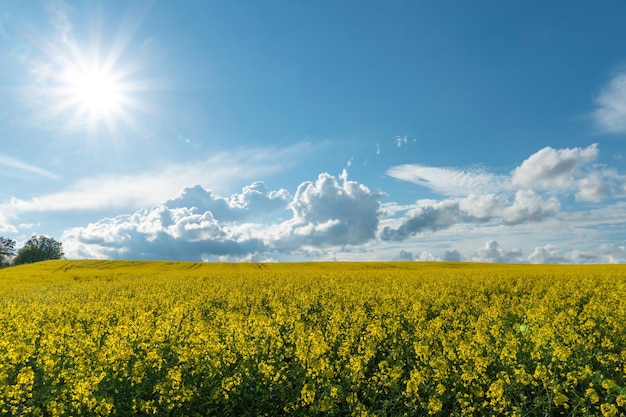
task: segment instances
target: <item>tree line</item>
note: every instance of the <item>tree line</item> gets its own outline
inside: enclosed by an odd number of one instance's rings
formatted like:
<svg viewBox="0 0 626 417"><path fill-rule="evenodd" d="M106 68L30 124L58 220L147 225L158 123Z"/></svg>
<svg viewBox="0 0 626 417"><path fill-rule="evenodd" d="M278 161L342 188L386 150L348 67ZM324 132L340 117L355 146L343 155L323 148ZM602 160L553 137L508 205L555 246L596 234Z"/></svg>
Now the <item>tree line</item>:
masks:
<svg viewBox="0 0 626 417"><path fill-rule="evenodd" d="M32 263L42 261L59 259L63 258L64 254L61 243L52 238L45 236L33 236L27 241L23 247L18 250L15 249L16 243L14 240L8 238L0 237L0 267L4 267L12 265L18 265Z"/></svg>

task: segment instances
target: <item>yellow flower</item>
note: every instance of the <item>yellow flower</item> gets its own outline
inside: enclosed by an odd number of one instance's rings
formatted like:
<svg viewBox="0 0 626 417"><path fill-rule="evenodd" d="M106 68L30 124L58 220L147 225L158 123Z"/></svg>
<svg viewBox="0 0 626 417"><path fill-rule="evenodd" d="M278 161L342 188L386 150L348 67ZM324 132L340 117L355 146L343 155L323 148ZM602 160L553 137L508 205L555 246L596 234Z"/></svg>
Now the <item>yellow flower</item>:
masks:
<svg viewBox="0 0 626 417"><path fill-rule="evenodd" d="M562 406L567 404L569 399L568 398L565 394L561 393L559 393L553 397L553 401L556 406Z"/></svg>
<svg viewBox="0 0 626 417"><path fill-rule="evenodd" d="M588 388L585 393L586 398L588 398L591 403L594 404L598 403L599 401L599 397L596 391L592 388Z"/></svg>
<svg viewBox="0 0 626 417"><path fill-rule="evenodd" d="M493 400L497 400L501 399L504 393L504 385L503 381L499 380L497 380L491 384L489 389L487 393L487 396Z"/></svg>
<svg viewBox="0 0 626 417"><path fill-rule="evenodd" d="M602 404L600 407L603 416L608 417L614 417L617 415L618 411L617 407L614 406L616 405L610 404Z"/></svg>
<svg viewBox="0 0 626 417"><path fill-rule="evenodd" d="M21 369L17 376L17 384L22 385L32 385L34 381L34 372L31 367L26 367Z"/></svg>
<svg viewBox="0 0 626 417"><path fill-rule="evenodd" d="M429 400L428 405L428 413L432 415L440 412L443 406L443 405L440 399L431 397Z"/></svg>
<svg viewBox="0 0 626 417"><path fill-rule="evenodd" d="M305 405L306 404L312 404L315 398L316 393L314 384L309 383L304 385L301 391L301 398Z"/></svg>

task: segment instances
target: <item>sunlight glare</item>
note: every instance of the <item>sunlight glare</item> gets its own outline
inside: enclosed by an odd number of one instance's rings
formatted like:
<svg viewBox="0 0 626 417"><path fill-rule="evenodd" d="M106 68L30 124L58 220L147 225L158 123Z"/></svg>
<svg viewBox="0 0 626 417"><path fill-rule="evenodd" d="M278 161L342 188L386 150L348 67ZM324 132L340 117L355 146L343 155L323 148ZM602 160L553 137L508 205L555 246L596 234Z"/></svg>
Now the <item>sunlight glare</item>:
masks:
<svg viewBox="0 0 626 417"><path fill-rule="evenodd" d="M92 121L99 119L109 119L113 114L121 112L124 104L124 95L121 86L114 76L101 69L92 69L94 70L75 71L71 71L67 74L67 78L70 98L80 107L81 111L87 114Z"/></svg>

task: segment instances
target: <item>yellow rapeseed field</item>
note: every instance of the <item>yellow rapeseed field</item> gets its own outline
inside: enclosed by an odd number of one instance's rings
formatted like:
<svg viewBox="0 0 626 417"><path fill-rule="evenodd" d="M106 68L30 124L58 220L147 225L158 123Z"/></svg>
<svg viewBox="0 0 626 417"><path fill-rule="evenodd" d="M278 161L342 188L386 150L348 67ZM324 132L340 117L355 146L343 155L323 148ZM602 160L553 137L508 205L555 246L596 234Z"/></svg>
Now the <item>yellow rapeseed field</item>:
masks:
<svg viewBox="0 0 626 417"><path fill-rule="evenodd" d="M0 270L0 414L44 416L111 415L189 415L242 416L313 415L359 416L446 415L475 416L626 415L626 266L551 266L433 263L202 264L198 263L83 261L52 261Z"/></svg>

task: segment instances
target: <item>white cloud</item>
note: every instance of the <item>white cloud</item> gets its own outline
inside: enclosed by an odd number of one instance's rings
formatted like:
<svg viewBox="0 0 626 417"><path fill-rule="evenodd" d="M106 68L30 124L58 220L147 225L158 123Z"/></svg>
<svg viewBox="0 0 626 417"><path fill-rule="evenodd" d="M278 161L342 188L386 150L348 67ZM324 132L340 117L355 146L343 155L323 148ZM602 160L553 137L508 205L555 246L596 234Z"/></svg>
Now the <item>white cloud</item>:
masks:
<svg viewBox="0 0 626 417"><path fill-rule="evenodd" d="M8 218L4 214L0 212L0 233L17 233L17 229L14 225L10 224Z"/></svg>
<svg viewBox="0 0 626 417"><path fill-rule="evenodd" d="M36 176L54 180L58 179L58 176L44 169L8 156L0 155L0 175L16 177L31 176Z"/></svg>
<svg viewBox="0 0 626 417"><path fill-rule="evenodd" d="M405 261L412 261L415 259L413 253L409 251L401 250L396 257L396 260Z"/></svg>
<svg viewBox="0 0 626 417"><path fill-rule="evenodd" d="M464 212L469 216L478 219L490 219L501 214L505 201L504 197L493 194L489 194L481 195L472 193L470 194L459 202L459 209Z"/></svg>
<svg viewBox="0 0 626 417"><path fill-rule="evenodd" d="M597 107L593 115L596 124L601 131L607 133L626 133L626 73L623 72L616 75L610 82L601 92L595 100Z"/></svg>
<svg viewBox="0 0 626 417"><path fill-rule="evenodd" d="M395 136L393 140L396 145L396 147L401 147L406 144L408 143L408 136L404 135L406 136L400 137L402 136Z"/></svg>
<svg viewBox="0 0 626 417"><path fill-rule="evenodd" d="M416 260L424 262L430 262L441 261L439 258L430 251L422 251L418 257L417 256Z"/></svg>
<svg viewBox="0 0 626 417"><path fill-rule="evenodd" d="M186 188L175 198L128 215L107 219L67 231L63 238L68 255L76 257L155 258L198 260L322 259L379 260L385 259L505 262L622 262L626 256L620 247L589 248L587 242L592 233L595 242L608 243L619 234L625 218L626 203L617 202L590 210L562 211L559 199L548 191L539 192L532 188L513 188L511 179L481 172L476 175L456 170L443 170L442 188L454 189L464 184L478 184L491 192L470 192L440 200L419 200L412 204L402 205L392 202L381 204L380 200L384 195L348 178L345 169L338 177L323 172L316 180L300 184L292 197L287 190L268 190L263 182L256 181L229 197L223 197L200 186ZM539 152L516 172L534 184L558 184L569 189L580 200L597 200L609 195L617 195L623 186L621 174L604 167L593 166L583 171L584 164L592 160L596 151L594 145L584 149ZM447 249L452 241L456 242L457 249ZM561 250L545 242L561 245ZM523 258L522 251L532 254Z"/></svg>
<svg viewBox="0 0 626 417"><path fill-rule="evenodd" d="M380 238L385 241L400 241L425 232L435 232L447 229L457 224L468 223L476 225L489 222L502 223L509 225L516 225L543 221L559 213L560 205L557 199L553 197L544 199L531 190L517 191L513 201L509 206L505 206L506 200L491 194L481 196L472 194L462 200L452 199L438 201L426 200L418 201L415 206L406 212L398 223L386 222L386 226L381 231Z"/></svg>
<svg viewBox="0 0 626 417"><path fill-rule="evenodd" d="M242 193L233 195L229 198L224 198L211 192L198 185L184 189L176 199L166 201L164 205L169 208L180 208L184 207L193 208L200 212L210 211L218 221L232 221L245 219L251 217L266 216L275 211L287 208L290 198L289 193L284 189L268 192L263 182L258 181L244 187Z"/></svg>
<svg viewBox="0 0 626 417"><path fill-rule="evenodd" d="M362 244L374 238L377 230L380 205L379 200L383 194L371 191L366 187L354 181L348 181L347 176L343 176L341 184L335 176L324 173L319 175L317 181L302 183L298 188L290 207L293 212L293 218L279 226L280 232L276 244L285 247L295 244L319 246L348 245Z"/></svg>
<svg viewBox="0 0 626 417"><path fill-rule="evenodd" d="M564 251L551 244L547 244L542 247L536 247L533 252L528 258L528 262L539 264L549 263L556 264L563 264L567 263L580 264L603 263L626 263L626 247L612 244L603 244L590 250L571 249Z"/></svg>
<svg viewBox="0 0 626 417"><path fill-rule="evenodd" d="M447 168L429 167L416 164L409 164L394 166L387 170L387 175L405 181L429 188L435 192L450 196L466 196L471 193L488 193L500 190L504 188L506 179L504 177L488 173L478 169L468 170L465 171L452 168Z"/></svg>
<svg viewBox="0 0 626 417"><path fill-rule="evenodd" d="M383 241L399 241L407 239L419 233L426 232L432 232L446 229L455 224L465 222L470 219L459 207L459 202L454 200L446 200L426 205L419 205L407 212L403 217L399 226L395 227L385 226L381 232L380 237Z"/></svg>
<svg viewBox="0 0 626 417"><path fill-rule="evenodd" d="M512 205L503 209L502 215L505 222L512 225L531 222L540 222L557 214L560 209L560 202L554 197L544 199L532 190L521 190L516 193L514 201Z"/></svg>
<svg viewBox="0 0 626 417"><path fill-rule="evenodd" d="M574 176L581 167L595 160L599 153L597 144L593 144L585 148L568 148L556 150L550 147L545 147L525 160L521 165L512 172L512 182L514 186L525 188L554 189L568 190L574 188L576 184Z"/></svg>
<svg viewBox="0 0 626 417"><path fill-rule="evenodd" d="M626 246L618 246L611 244L603 244L598 248L597 252L601 259L606 259L601 261L612 264L621 263L626 263Z"/></svg>
<svg viewBox="0 0 626 417"><path fill-rule="evenodd" d="M473 261L482 262L505 263L514 263L522 261L522 253L520 249L504 250L498 242L493 240L488 240L484 246L477 250L476 254L472 258Z"/></svg>
<svg viewBox="0 0 626 417"><path fill-rule="evenodd" d="M613 169L601 168L593 171L583 178L578 181L578 190L575 194L576 199L580 201L587 201L597 203L607 198L614 197L623 197L626 193L626 175L622 175Z"/></svg>
<svg viewBox="0 0 626 417"><path fill-rule="evenodd" d="M537 247L533 252L528 258L530 262L535 264L558 263L568 263L568 259L563 255L561 251L557 249L551 244L548 244L543 247Z"/></svg>
<svg viewBox="0 0 626 417"><path fill-rule="evenodd" d="M353 181L348 181L346 172L340 180L328 174L321 174L316 181L301 184L292 200L286 190L268 191L262 182L255 182L243 188L242 192L225 198L197 186L184 189L179 196L151 209L141 209L130 215L123 215L89 224L85 227L71 229L64 234L68 256L75 257L149 258L190 259L200 260L212 256L251 257L253 252L262 251L266 252L292 250L297 251L306 247L325 247L362 244L376 237L381 194L372 192L366 187ZM281 223L272 224L271 214L279 209L288 214L290 208L292 218ZM241 223L245 220L259 221L259 223Z"/></svg>
<svg viewBox="0 0 626 417"><path fill-rule="evenodd" d="M262 175L268 175L278 172L295 164L299 157L311 151L311 144L301 143L285 148L275 148L249 149L236 152L220 152L203 161L184 164L173 164L135 175L117 175L83 179L77 181L64 190L26 200L14 198L0 205L1 210L9 212L30 211L58 211L95 210L115 208L136 208L154 205L164 201L190 184L200 183L204 187L219 191L225 191L238 182L250 180ZM253 194L257 191L250 189L249 193Z"/></svg>
<svg viewBox="0 0 626 417"><path fill-rule="evenodd" d="M131 215L124 215L109 219L104 219L80 228L74 228L65 232L62 239L68 257L82 258L149 259L202 260L212 255L247 255L261 250L264 244L258 239L252 239L232 233L214 219L211 212L198 213L188 208L170 208L160 205L149 209L141 209Z"/></svg>
<svg viewBox="0 0 626 417"><path fill-rule="evenodd" d="M586 210L582 210L570 212L562 212L560 216L562 220L569 224L575 225L579 227L591 228L595 228L598 226L609 226L615 230L625 224L626 214L626 202L618 202L607 206Z"/></svg>
<svg viewBox="0 0 626 417"><path fill-rule="evenodd" d="M458 262L462 260L462 256L460 252L457 250L446 250L443 255L442 260L446 262Z"/></svg>
<svg viewBox="0 0 626 417"><path fill-rule="evenodd" d="M590 165L599 155L597 143L584 148L572 148L556 149L545 147L528 158L508 176L489 173L481 169L460 170L453 168L430 167L414 164L394 166L388 169L387 175L407 182L426 187L439 194L456 197L467 197L476 208L469 210L469 200L465 207L470 211L475 211L478 218L489 213L478 214L478 210L494 210L508 194L517 190L528 190L559 193L572 192L579 201L599 202L606 198L615 197L623 197L626 193L626 175L599 165Z"/></svg>
<svg viewBox="0 0 626 417"><path fill-rule="evenodd" d="M375 238L378 225L379 203L380 193L372 192L365 186L345 179L340 183L337 178L328 174L321 174L316 181L301 184L291 202L287 204L288 194L285 190L267 191L263 183L257 182L245 187L242 193L223 198L199 187L187 188L176 198L149 209L141 209L132 214L103 220L66 231L63 237L69 257L168 259L204 260L214 256L225 256L254 259L271 256L271 252L297 251L336 246L363 244ZM271 212L289 207L293 217L281 223L271 223ZM243 219L259 220L261 223L241 223Z"/></svg>

